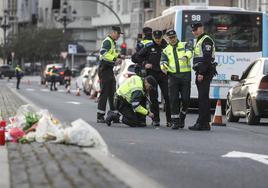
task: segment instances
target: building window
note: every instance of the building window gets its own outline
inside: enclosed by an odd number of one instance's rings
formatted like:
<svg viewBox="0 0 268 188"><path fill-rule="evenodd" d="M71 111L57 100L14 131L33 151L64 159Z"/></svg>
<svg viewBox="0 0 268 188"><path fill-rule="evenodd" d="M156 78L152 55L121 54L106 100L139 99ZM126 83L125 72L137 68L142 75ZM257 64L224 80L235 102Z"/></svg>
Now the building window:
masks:
<svg viewBox="0 0 268 188"><path fill-rule="evenodd" d="M111 9L114 9L113 5L113 1L109 1L108 4Z"/></svg>
<svg viewBox="0 0 268 188"><path fill-rule="evenodd" d="M117 0L117 12L120 12L121 6L121 0Z"/></svg>
<svg viewBox="0 0 268 188"><path fill-rule="evenodd" d="M144 9L148 8L152 8L153 7L153 3L152 0L144 0Z"/></svg>
<svg viewBox="0 0 268 188"><path fill-rule="evenodd" d="M129 0L123 0L122 2L122 6L123 10L122 8L122 14L125 14L129 12L128 1Z"/></svg>

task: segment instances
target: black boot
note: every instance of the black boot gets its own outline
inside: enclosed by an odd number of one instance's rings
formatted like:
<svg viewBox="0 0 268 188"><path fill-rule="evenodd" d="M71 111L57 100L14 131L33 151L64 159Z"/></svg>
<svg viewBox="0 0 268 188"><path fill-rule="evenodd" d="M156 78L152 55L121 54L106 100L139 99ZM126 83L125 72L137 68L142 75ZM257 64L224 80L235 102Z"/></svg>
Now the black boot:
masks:
<svg viewBox="0 0 268 188"><path fill-rule="evenodd" d="M180 119L178 118L175 119L175 118L170 121L172 121L171 124L171 129L179 129L180 127L180 123L179 125Z"/></svg>
<svg viewBox="0 0 268 188"><path fill-rule="evenodd" d="M185 124L185 122L186 114L185 114L181 112L180 114L179 123L179 128L184 128Z"/></svg>
<svg viewBox="0 0 268 188"><path fill-rule="evenodd" d="M119 113L115 113L116 115L113 120L113 123L120 123L120 114Z"/></svg>
<svg viewBox="0 0 268 188"><path fill-rule="evenodd" d="M111 126L111 122L115 120L117 117L117 113L115 113L112 111L108 111L107 116L105 121L108 126Z"/></svg>
<svg viewBox="0 0 268 188"><path fill-rule="evenodd" d="M198 131L208 131L212 128L211 127L209 123L205 123L201 124L199 123L198 123L194 124L194 125L189 127L189 130Z"/></svg>
<svg viewBox="0 0 268 188"><path fill-rule="evenodd" d="M97 123L105 123L105 119L104 118L105 114L99 113L97 113Z"/></svg>

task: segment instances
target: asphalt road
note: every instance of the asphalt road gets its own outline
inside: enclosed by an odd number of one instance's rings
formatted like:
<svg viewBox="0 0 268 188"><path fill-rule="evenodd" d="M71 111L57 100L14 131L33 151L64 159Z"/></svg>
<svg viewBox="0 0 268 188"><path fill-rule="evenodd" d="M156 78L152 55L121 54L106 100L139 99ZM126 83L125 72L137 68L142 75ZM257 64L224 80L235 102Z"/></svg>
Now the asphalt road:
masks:
<svg viewBox="0 0 268 188"><path fill-rule="evenodd" d="M63 122L69 122L79 118L84 119L98 130L108 145L110 152L116 156L166 187L169 188L179 187L188 188L196 187L201 188L224 188L228 187L237 188L267 188L268 184L268 120L266 119L258 126L248 126L243 119L238 123L228 123L226 127L212 127L211 132L194 132L190 131L186 128L182 130L172 130L163 126L156 129L149 126L145 128L130 128L121 124L115 124L109 127L103 124L96 124L96 112L97 104L84 95L77 97L74 93L70 95L65 93L62 86L57 92L50 92L48 89L33 82L29 85L26 81L18 92L42 108L47 109ZM186 120L186 127L194 124L197 114L188 114ZM222 157L228 153L233 158ZM15 88L11 80L10 87ZM7 83L2 80L1 83ZM161 117L164 119L162 112Z"/></svg>

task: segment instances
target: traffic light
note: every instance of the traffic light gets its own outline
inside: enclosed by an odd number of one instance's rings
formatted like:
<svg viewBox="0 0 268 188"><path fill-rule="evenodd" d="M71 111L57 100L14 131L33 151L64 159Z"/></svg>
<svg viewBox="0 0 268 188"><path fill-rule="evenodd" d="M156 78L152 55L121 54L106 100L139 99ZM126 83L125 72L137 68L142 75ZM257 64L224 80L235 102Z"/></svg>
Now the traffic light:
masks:
<svg viewBox="0 0 268 188"><path fill-rule="evenodd" d="M126 55L127 47L127 45L124 41L121 45L121 53L122 55Z"/></svg>

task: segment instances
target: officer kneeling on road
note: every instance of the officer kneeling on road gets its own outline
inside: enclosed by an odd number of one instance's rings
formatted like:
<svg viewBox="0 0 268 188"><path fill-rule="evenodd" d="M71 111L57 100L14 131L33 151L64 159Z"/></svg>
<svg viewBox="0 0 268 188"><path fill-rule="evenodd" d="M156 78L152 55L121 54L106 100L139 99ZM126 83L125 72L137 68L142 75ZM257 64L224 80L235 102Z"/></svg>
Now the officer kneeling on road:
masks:
<svg viewBox="0 0 268 188"><path fill-rule="evenodd" d="M157 85L156 81L152 76L148 76L143 79L141 77L134 75L128 79L117 89L115 99L115 106L118 111L122 114L122 123L123 123L130 126L131 127L145 127L146 123L144 122L145 116L149 116L150 118L154 118L154 114L141 105L144 100L146 97L146 93L147 93L152 89L156 89L156 85ZM117 114L109 110L106 120L107 125L110 126L112 121L117 117Z"/></svg>

